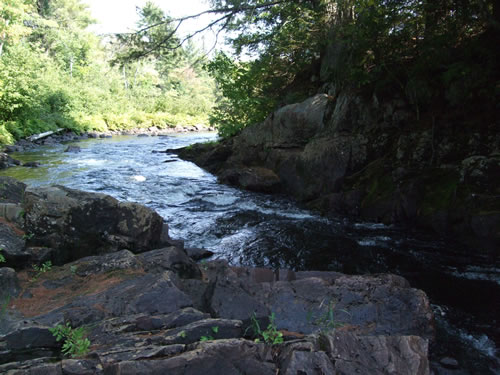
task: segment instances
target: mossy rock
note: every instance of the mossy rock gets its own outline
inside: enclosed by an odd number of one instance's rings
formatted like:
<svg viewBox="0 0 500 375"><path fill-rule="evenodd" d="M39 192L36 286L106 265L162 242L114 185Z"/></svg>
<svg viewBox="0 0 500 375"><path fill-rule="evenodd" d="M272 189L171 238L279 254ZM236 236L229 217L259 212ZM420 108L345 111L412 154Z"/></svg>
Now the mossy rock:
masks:
<svg viewBox="0 0 500 375"><path fill-rule="evenodd" d="M420 206L420 212L422 216L427 216L442 211L446 211L452 208L457 203L457 199L459 195L459 187L460 177L458 172L454 170L445 170L436 168L426 171L422 176L422 198Z"/></svg>

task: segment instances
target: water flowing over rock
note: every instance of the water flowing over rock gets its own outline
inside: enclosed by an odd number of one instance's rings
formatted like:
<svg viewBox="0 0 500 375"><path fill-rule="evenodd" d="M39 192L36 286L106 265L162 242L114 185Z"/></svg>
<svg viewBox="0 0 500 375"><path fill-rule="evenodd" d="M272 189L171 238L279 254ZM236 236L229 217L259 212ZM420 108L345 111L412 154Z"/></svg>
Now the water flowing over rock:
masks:
<svg viewBox="0 0 500 375"><path fill-rule="evenodd" d="M495 124L485 124L479 133L473 128L458 131L444 119L439 125L434 118L428 126L415 122L411 106L399 97L383 101L376 97L364 97L352 91L344 90L334 96L319 94L302 102L286 106L273 113L262 123L249 126L236 136L213 145L197 145L183 149L171 151L218 175L221 182L237 185L249 190L267 191L250 183L243 177L251 170L263 169L276 176L269 192L284 192L313 208L328 214L341 215L386 223L401 223L433 230L441 234L452 234L462 241L474 244L476 248L497 256L500 248L500 177L499 137Z"/></svg>

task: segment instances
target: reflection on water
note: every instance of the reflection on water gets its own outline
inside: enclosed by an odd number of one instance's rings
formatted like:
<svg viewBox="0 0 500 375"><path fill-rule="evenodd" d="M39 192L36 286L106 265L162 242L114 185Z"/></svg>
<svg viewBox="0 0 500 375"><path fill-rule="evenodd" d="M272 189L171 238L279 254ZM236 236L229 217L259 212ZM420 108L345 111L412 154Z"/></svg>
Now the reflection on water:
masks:
<svg viewBox="0 0 500 375"><path fill-rule="evenodd" d="M344 220L320 217L281 197L244 192L217 183L216 178L189 162L180 160L174 155L153 152L215 139L213 134L186 134L163 137L120 137L86 140L76 144L82 148L80 153L64 153L65 145L45 146L34 152L19 153L11 155L24 162L37 161L42 165L38 168L13 167L0 173L20 179L30 185L39 185L56 183L79 189L110 194L118 199L142 203L158 211L169 224L171 236L186 240L186 246L205 247L216 253L215 257L227 259L230 263L280 268L332 270L348 273L367 273L390 272L404 276L416 287L422 288L430 297L436 310L439 336L435 351L440 356L448 355L456 358L473 373L492 373L500 368L496 351L500 341L498 318L500 314L500 268L496 260L487 259L455 244L417 233L409 233L379 224L367 223L352 223Z"/></svg>

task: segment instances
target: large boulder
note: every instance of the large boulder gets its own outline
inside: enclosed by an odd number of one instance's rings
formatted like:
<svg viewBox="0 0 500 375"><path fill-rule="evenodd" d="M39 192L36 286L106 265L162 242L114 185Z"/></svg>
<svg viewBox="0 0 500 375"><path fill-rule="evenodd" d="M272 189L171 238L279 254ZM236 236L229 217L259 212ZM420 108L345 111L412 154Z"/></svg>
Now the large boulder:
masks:
<svg viewBox="0 0 500 375"><path fill-rule="evenodd" d="M103 194L85 192L60 186L26 188L24 205L25 209L25 229L30 239L30 245L43 246L55 249L54 261L59 264L86 256L126 249L136 253L160 246L163 227L163 219L154 211L137 203L122 202Z"/></svg>

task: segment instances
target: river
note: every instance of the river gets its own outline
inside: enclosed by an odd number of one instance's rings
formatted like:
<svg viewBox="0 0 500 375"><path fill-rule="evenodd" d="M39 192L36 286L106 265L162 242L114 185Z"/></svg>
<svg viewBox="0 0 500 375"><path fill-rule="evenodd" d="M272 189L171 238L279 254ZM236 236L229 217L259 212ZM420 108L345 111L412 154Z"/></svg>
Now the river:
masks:
<svg viewBox="0 0 500 375"><path fill-rule="evenodd" d="M445 240L429 235L374 223L352 222L339 218L326 218L304 209L285 197L265 195L242 191L218 183L215 177L189 162L179 160L175 155L156 152L185 146L193 143L215 140L216 134L190 133L156 137L117 136L112 138L83 140L75 144L81 147L80 153L65 153L65 145L42 146L34 151L12 154L14 158L24 161L36 161L42 163L39 168L13 167L0 173L14 177L30 185L60 184L79 189L109 194L120 200L139 202L156 210L168 222L171 236L185 240L186 246L207 248L215 253L214 258L223 258L236 265L247 265L300 270L330 270L353 274L390 272L404 276L413 286L424 290L429 296L436 315L437 340L432 347L433 361L448 356L457 359L462 369L449 374L500 374L500 265L498 261L476 253L449 239Z"/></svg>

